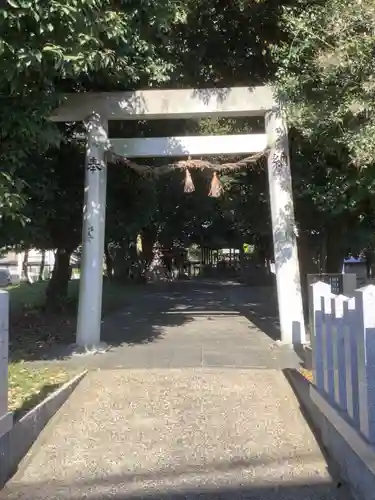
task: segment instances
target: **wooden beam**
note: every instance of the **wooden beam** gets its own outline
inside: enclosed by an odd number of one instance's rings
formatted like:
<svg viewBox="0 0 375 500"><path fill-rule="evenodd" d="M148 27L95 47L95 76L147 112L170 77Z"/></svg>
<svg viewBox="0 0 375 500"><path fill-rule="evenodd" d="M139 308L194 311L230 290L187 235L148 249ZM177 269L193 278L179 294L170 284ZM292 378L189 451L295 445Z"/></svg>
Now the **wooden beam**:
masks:
<svg viewBox="0 0 375 500"><path fill-rule="evenodd" d="M206 136L193 136L150 138L141 138L111 139L111 144L113 152L128 158L143 157L169 157L213 155L244 154L262 152L267 146L267 138L266 134L248 134L246 135Z"/></svg>
<svg viewBox="0 0 375 500"><path fill-rule="evenodd" d="M99 113L103 119L112 120L131 120L201 118L210 116L218 117L261 116L274 106L274 94L272 88L267 86L258 87L244 87L205 89L151 90L128 92L98 93L78 93L65 95L60 106L49 119L60 122L82 121L94 112Z"/></svg>

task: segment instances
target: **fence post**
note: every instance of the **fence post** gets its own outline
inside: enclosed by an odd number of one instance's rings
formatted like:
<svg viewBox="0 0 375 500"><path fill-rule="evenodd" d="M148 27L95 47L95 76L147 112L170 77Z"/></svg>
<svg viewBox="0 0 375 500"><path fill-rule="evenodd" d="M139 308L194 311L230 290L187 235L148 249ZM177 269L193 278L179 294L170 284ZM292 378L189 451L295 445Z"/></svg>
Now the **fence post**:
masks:
<svg viewBox="0 0 375 500"><path fill-rule="evenodd" d="M324 377L324 390L329 400L333 405L335 400L334 381L334 337L334 329L333 312L331 309L332 299L336 299L336 295L331 293L321 297L323 328L323 355Z"/></svg>
<svg viewBox="0 0 375 500"><path fill-rule="evenodd" d="M359 430L360 426L359 421L359 402L358 393L357 340L356 328L358 324L356 318L358 311L356 308L356 302L355 298L351 298L343 304L343 327L345 351L346 385L346 390L347 412L349 416L353 421L355 427Z"/></svg>
<svg viewBox="0 0 375 500"><path fill-rule="evenodd" d="M312 319L313 319L311 331L312 363L313 378L316 386L319 390L324 392L325 366L324 358L325 356L325 326L323 306L324 304L324 298L322 303L322 298L326 297L331 297L331 288L329 284L322 282L317 282L311 285L312 293Z"/></svg>
<svg viewBox="0 0 375 500"><path fill-rule="evenodd" d="M375 444L375 285L369 285L360 289L355 292L356 306L357 313L355 316L357 324L355 326L358 333L357 340L357 357L358 379L359 409L360 430L370 443Z"/></svg>
<svg viewBox="0 0 375 500"><path fill-rule="evenodd" d="M343 295L341 295L331 299L332 320L333 354L334 386L334 399L338 406L342 408L345 412L347 409L346 378L346 362L345 353L344 330L344 303L348 301L349 299Z"/></svg>
<svg viewBox="0 0 375 500"><path fill-rule="evenodd" d="M8 340L9 330L9 297L8 292L0 289L0 436L1 436L10 430L13 424L13 417L12 413L8 412L8 352L9 344Z"/></svg>

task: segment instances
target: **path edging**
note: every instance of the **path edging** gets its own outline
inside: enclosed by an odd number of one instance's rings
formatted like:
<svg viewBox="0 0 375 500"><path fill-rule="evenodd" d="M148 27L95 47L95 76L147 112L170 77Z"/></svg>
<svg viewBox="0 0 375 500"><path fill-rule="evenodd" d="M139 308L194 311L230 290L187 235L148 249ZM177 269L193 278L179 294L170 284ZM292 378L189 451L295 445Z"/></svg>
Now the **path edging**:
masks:
<svg viewBox="0 0 375 500"><path fill-rule="evenodd" d="M19 464L26 455L33 444L47 423L65 402L76 387L86 374L88 370L85 370L67 382L47 397L39 404L31 410L23 417L5 434L0 437L0 490L6 483L16 472Z"/></svg>
<svg viewBox="0 0 375 500"><path fill-rule="evenodd" d="M339 474L348 485L354 498L358 500L373 500L375 488L375 448L368 444L362 436L348 423L339 410L330 405L314 386L300 375L289 372L286 375L294 390L300 403L318 434L329 456L333 460Z"/></svg>

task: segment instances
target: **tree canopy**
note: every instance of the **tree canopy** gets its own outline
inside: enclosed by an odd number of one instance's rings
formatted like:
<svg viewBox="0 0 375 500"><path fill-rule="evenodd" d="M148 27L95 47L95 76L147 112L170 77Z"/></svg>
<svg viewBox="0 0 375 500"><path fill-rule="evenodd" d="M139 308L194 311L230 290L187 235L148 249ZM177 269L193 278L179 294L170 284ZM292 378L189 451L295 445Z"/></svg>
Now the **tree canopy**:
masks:
<svg viewBox="0 0 375 500"><path fill-rule="evenodd" d="M308 0L299 0L284 9L282 19L283 29L289 35L283 43L278 43L274 49L275 60L278 66L277 81L280 92L288 104L289 121L302 132L304 137L316 141L316 146L324 149L328 148L341 159L359 167L373 166L375 158L374 133L375 129L374 106L375 78L373 55L375 47L374 31L375 27L375 6L373 0L325 0L318 2L312 2Z"/></svg>
<svg viewBox="0 0 375 500"><path fill-rule="evenodd" d="M83 0L5 0L5 6L0 8L0 68L2 75L0 86L1 141L0 146L0 206L2 215L12 216L21 215L23 179L16 175L16 169L29 161L30 156L36 152L41 155L50 147L57 145L61 137L54 125L45 120L52 107L56 105L61 91L130 89L136 86L157 84L165 80L171 70L171 64L165 56L170 43L167 33L173 23L181 23L185 16L185 4L177 0L145 1Z"/></svg>
<svg viewBox="0 0 375 500"><path fill-rule="evenodd" d="M277 68L275 82L279 96L286 105L289 123L292 130L292 160L297 216L298 221L307 238L306 246L318 248L317 252L322 255L326 254L328 243L329 249L323 269L334 272L339 270L343 257L348 250L358 251L366 239L370 240L373 229L371 221L374 216L374 126L373 99L375 75L372 58L375 40L373 36L375 18L373 0L355 1L340 0L313 2L306 0L298 0L282 7L281 26L284 36L271 48ZM328 257L336 254L333 260ZM312 262L310 254L307 259Z"/></svg>
<svg viewBox="0 0 375 500"><path fill-rule="evenodd" d="M348 248L358 250L372 240L374 211L374 130L373 99L374 1L324 0L319 2L266 0L187 0L6 0L0 11L0 67L3 77L0 83L0 246L55 248L69 254L80 242L83 177L83 144L76 133L80 129L76 124L57 126L46 119L63 91L109 91L153 87L200 87L273 84L286 104L289 122L293 180L301 259L304 274L317 268L335 272ZM122 259L134 251L137 236L142 233L149 251L157 237L167 245L194 243L252 242L262 249L262 254L272 259L268 190L264 165L221 178L226 187L223 197L215 200L207 197L208 177L203 173L193 173L196 192L183 194L183 179L178 172L156 179L146 179L118 165L109 165L107 210L107 255L112 247ZM239 133L256 131L265 125L249 120L167 121L111 124L117 137ZM64 233L55 229L62 225L68 228ZM160 159L151 159L156 167Z"/></svg>

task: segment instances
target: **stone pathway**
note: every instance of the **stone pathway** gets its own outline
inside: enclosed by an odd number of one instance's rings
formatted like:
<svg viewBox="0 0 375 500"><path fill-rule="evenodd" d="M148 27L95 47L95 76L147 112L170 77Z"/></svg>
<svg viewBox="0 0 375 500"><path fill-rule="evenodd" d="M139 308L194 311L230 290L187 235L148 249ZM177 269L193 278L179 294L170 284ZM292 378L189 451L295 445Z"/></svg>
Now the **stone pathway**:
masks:
<svg viewBox="0 0 375 500"><path fill-rule="evenodd" d="M282 368L299 366L300 359L290 350L277 348L274 341L278 336L276 322L274 293L272 289L250 288L233 283L178 282L165 286L151 285L137 290L123 309L105 320L102 329L102 339L110 345L110 352L93 356L67 356L58 351L51 354L51 361L77 366L106 369L123 368L208 368L221 367L244 368ZM259 326L269 332L269 337L253 323L259 321Z"/></svg>
<svg viewBox="0 0 375 500"><path fill-rule="evenodd" d="M303 417L294 394L282 372L282 368L298 366L298 357L292 352L275 346L274 304L272 291L251 289L233 284L179 284L167 288L151 287L142 292L122 310L103 324L103 338L114 347L104 355L67 358L59 362L92 368L67 402L47 426L16 474L0 495L0 499L17 500L106 500L183 500L351 500L345 487L338 488L327 471L327 466L313 435ZM260 324L271 325L268 337L249 318Z"/></svg>

